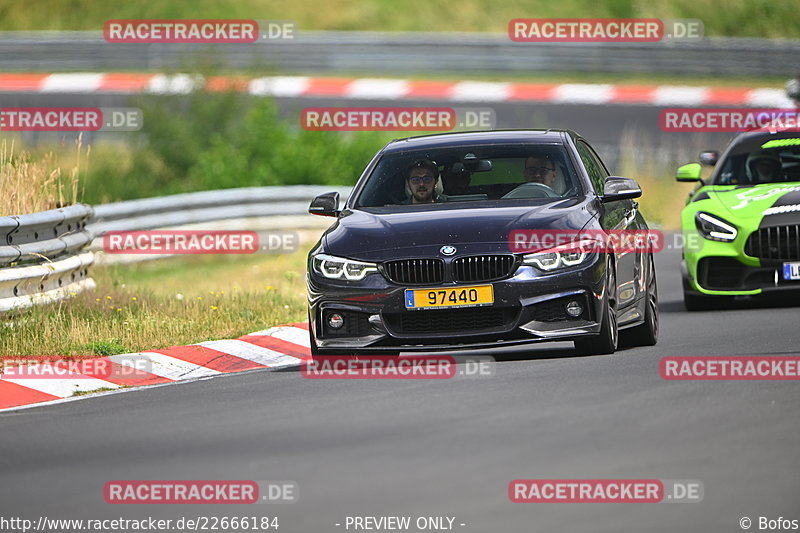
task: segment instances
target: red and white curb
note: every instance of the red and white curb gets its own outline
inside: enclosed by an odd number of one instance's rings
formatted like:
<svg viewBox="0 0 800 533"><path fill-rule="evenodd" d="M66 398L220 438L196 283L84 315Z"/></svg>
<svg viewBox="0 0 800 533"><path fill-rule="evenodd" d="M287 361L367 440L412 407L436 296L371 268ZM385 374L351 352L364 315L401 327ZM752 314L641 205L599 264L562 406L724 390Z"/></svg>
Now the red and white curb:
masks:
<svg viewBox="0 0 800 533"><path fill-rule="evenodd" d="M557 104L633 104L659 106L739 106L785 108L794 107L782 88L751 88L610 84L569 84L468 81L431 81L398 79L280 76L255 78L231 77L201 77L184 74L169 75L148 73L57 73L24 74L0 73L0 92L65 93L122 93L185 94L201 87L211 91L236 90L259 96L290 97L329 97L364 100L432 100L454 102L541 102Z"/></svg>
<svg viewBox="0 0 800 533"><path fill-rule="evenodd" d="M35 375L60 375L56 378L43 378L19 377L20 372L0 373L0 412L27 406L57 403L82 399L87 396L73 396L78 392L158 385L264 368L284 368L298 366L310 357L308 323L296 323L272 328L243 336L237 339L210 341L187 346L178 346L159 350L97 358L109 362L103 368L112 370L100 376L85 374L47 372L47 368L36 368ZM112 371L116 367L132 365L133 360L146 362L147 373L141 370L119 372ZM43 362L33 366L52 367L52 363Z"/></svg>

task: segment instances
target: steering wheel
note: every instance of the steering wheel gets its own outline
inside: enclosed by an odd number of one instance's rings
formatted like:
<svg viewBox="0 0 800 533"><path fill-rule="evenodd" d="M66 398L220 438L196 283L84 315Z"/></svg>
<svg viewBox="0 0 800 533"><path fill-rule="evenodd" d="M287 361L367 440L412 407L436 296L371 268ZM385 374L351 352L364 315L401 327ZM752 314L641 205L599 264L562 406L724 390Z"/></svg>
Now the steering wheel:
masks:
<svg viewBox="0 0 800 533"><path fill-rule="evenodd" d="M535 182L528 182L520 185L501 197L503 199L541 198L560 198L561 196L557 192L547 185Z"/></svg>

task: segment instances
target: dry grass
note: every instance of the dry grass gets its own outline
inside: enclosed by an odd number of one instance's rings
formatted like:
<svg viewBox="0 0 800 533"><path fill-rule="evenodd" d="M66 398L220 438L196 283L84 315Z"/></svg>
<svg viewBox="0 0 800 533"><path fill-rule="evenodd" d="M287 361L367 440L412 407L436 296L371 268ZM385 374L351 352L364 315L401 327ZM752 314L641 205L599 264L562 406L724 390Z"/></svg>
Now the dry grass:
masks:
<svg viewBox="0 0 800 533"><path fill-rule="evenodd" d="M48 152L36 158L29 152L19 149L14 141L3 140L0 144L0 215L17 215L42 211L76 203L80 198L79 177L82 167L88 159L89 149L84 151L79 138L74 150L75 155L74 164L65 171L60 165L57 152Z"/></svg>
<svg viewBox="0 0 800 533"><path fill-rule="evenodd" d="M78 294L74 299L49 306L29 309L7 315L0 325L0 358L40 356L85 356L135 352L218 339L233 338L272 326L306 319L305 286L305 259L309 246L293 254L277 256L196 256L96 269L92 272L98 286L94 292Z"/></svg>

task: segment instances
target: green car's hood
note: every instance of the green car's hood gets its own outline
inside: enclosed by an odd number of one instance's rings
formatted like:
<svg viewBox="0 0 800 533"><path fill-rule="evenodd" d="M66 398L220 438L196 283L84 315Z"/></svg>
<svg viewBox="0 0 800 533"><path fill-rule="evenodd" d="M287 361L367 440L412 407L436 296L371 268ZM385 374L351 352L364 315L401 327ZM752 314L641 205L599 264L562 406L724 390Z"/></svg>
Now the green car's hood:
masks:
<svg viewBox="0 0 800 533"><path fill-rule="evenodd" d="M790 183L782 183L760 184L752 187L712 186L705 188L697 193L706 192L709 198L723 209L718 213L722 216L725 211L731 221L752 219L759 220L766 215L773 215L793 213L796 217L800 217L800 182L792 182Z"/></svg>

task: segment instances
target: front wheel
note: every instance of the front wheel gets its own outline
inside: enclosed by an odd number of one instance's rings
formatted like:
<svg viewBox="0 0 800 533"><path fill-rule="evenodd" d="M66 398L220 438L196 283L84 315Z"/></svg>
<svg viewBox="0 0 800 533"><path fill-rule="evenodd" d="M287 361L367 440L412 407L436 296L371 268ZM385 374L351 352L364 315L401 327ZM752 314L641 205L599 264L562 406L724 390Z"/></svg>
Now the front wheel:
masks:
<svg viewBox="0 0 800 533"><path fill-rule="evenodd" d="M626 340L630 341L632 346L652 346L657 343L659 327L658 302L656 274L654 261L651 254L648 267L649 269L646 297L644 323L625 332L626 336Z"/></svg>
<svg viewBox="0 0 800 533"><path fill-rule="evenodd" d="M601 327L599 335L578 339L574 341L575 347L580 353L588 355L602 355L613 354L616 350L618 346L619 335L616 312L616 283L615 274L612 267L609 264L609 272L606 285L606 295L604 299L604 303L603 316L601 322Z"/></svg>

